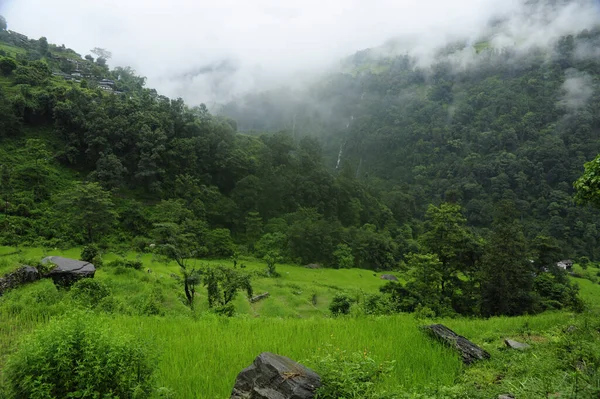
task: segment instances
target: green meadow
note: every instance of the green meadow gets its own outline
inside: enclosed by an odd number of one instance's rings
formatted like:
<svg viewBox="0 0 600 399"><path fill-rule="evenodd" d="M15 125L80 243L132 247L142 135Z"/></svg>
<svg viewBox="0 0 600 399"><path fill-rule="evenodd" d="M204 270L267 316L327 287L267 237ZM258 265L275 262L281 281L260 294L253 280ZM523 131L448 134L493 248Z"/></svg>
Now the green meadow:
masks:
<svg viewBox="0 0 600 399"><path fill-rule="evenodd" d="M156 383L176 398L227 398L239 371L248 366L260 352L269 351L290 357L310 366L318 356L333 352L366 353L378 361L395 361L394 371L378 385L382 391L417 392L464 384L465 378L480 383L486 393L502 388L495 381L508 358L512 362L523 354L512 354L505 351L502 339L511 338L531 343L543 354L560 340L560 331L581 317L568 312L547 312L541 315L484 319L457 318L437 320L477 343L492 354L492 361L465 369L455 353L422 333L418 327L433 321L420 320L409 314L368 317L355 310L351 316L332 318L327 308L334 294L342 290L357 296L376 292L384 283L377 274L363 270L310 269L293 265L278 265L279 278L254 277L253 284L255 294L270 292L270 297L251 305L241 293L236 299L237 316L229 319L208 312L205 290L199 290L194 311L184 305L181 286L176 278L178 267L152 255L128 252L120 255L109 253L104 256L104 266L97 270L96 279L105 283L111 290L113 302L90 312L112 329L124 331L147 343L158 357ZM0 364L17 349L21 337L79 308L66 291L57 290L50 280L43 280L5 294L0 300ZM18 263L37 260L49 254L78 258L81 248L65 250L53 249L0 247L0 275L12 270ZM581 294L594 310L600 302L600 286L587 279L577 279L581 288ZM143 270L105 266L118 257L143 260ZM527 395L537 395L539 383L534 374L520 389ZM265 269L264 263L246 258L237 262L250 272ZM531 368L532 360L538 368L548 363L530 356L524 364ZM198 266L203 263L232 265L230 261L198 260ZM588 268L591 275L598 269Z"/></svg>

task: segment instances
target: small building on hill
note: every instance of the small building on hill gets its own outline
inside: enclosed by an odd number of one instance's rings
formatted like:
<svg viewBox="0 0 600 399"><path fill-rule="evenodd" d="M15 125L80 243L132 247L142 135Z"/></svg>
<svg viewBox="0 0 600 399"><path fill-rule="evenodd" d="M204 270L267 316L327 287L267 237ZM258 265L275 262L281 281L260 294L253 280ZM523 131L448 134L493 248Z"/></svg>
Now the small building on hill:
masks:
<svg viewBox="0 0 600 399"><path fill-rule="evenodd" d="M571 269L573 265L573 261L571 260L562 260L558 262L557 262L556 266L561 269L565 270L569 270Z"/></svg>

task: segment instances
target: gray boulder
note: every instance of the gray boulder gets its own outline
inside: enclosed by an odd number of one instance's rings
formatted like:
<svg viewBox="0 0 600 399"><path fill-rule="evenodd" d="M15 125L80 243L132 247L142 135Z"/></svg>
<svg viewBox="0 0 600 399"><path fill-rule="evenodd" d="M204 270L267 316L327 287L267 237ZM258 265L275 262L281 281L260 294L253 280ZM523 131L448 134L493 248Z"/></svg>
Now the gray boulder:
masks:
<svg viewBox="0 0 600 399"><path fill-rule="evenodd" d="M41 277L39 272L35 267L29 266L24 265L18 269L13 272L6 275L0 279L0 295L7 291L21 286L27 283L33 282L39 280Z"/></svg>
<svg viewBox="0 0 600 399"><path fill-rule="evenodd" d="M514 396L513 396L509 394L501 394L503 395L499 395L497 399L515 399Z"/></svg>
<svg viewBox="0 0 600 399"><path fill-rule="evenodd" d="M44 276L52 279L55 285L65 287L69 287L77 281L83 278L93 278L96 270L93 264L89 262L54 256L50 256L41 260L41 264L52 264L56 266Z"/></svg>
<svg viewBox="0 0 600 399"><path fill-rule="evenodd" d="M385 280L394 281L398 281L398 278L396 276L389 274L382 274L380 278Z"/></svg>
<svg viewBox="0 0 600 399"><path fill-rule="evenodd" d="M267 352L259 355L250 366L239 373L236 380L230 399L309 399L314 397L316 389L321 386L321 380L318 374L302 365L286 357Z"/></svg>
<svg viewBox="0 0 600 399"><path fill-rule="evenodd" d="M522 350L529 349L530 347L530 345L509 339L505 339L505 341L504 341L506 346L512 349Z"/></svg>
<svg viewBox="0 0 600 399"><path fill-rule="evenodd" d="M460 354L464 363L468 365L478 360L490 359L490 354L475 344L464 337L460 336L445 326L440 324L435 324L433 325L423 327L429 334L449 346L457 350Z"/></svg>

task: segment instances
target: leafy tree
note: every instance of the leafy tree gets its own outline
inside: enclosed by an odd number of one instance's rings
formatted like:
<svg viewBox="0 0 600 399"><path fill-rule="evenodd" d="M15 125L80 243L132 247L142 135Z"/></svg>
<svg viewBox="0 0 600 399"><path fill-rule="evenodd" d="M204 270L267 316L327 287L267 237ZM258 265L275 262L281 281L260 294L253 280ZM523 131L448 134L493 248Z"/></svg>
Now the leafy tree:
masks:
<svg viewBox="0 0 600 399"><path fill-rule="evenodd" d="M584 164L584 173L575 181L574 185L576 192L575 198L581 203L589 203L600 209L600 154L595 159Z"/></svg>
<svg viewBox="0 0 600 399"><path fill-rule="evenodd" d="M194 264L194 258L198 256L201 249L197 242L196 237L191 233L184 230L183 226L172 222L165 222L161 223L156 223L153 232L158 244L158 252L171 261L175 261L180 268L180 272L182 275L185 296L187 303L190 308L194 308L194 300L196 292L196 286L201 283L201 272L197 270Z"/></svg>
<svg viewBox="0 0 600 399"><path fill-rule="evenodd" d="M532 294L535 275L530 259L529 247L519 222L513 219L515 212L511 204L504 202L498 208L492 232L485 250L482 261L481 280L481 312L484 316L503 315L517 315L533 311L534 299Z"/></svg>
<svg viewBox="0 0 600 399"><path fill-rule="evenodd" d="M352 254L352 250L347 244L339 244L333 254L334 258L336 261L336 268L350 268L354 267L354 257Z"/></svg>
<svg viewBox="0 0 600 399"><path fill-rule="evenodd" d="M47 54L49 49L49 45L46 37L41 37L38 41L38 48L41 55L43 56Z"/></svg>
<svg viewBox="0 0 600 399"><path fill-rule="evenodd" d="M73 231L83 234L84 242L90 243L94 242L104 235L110 232L116 220L117 213L114 208L114 206L110 192L103 190L99 184L95 183L79 183L74 187L64 192L60 197L57 203L57 208L61 213L61 215Z"/></svg>
<svg viewBox="0 0 600 399"><path fill-rule="evenodd" d="M472 272L480 254L481 243L466 226L466 218L462 215L460 206L455 204L443 203L438 207L430 205L426 214L427 222L426 226L427 230L419 239L425 250L437 255L441 264L440 272L441 284L441 290L445 298L452 298L459 282L459 273L468 274Z"/></svg>
<svg viewBox="0 0 600 399"><path fill-rule="evenodd" d="M108 153L110 154L101 154L101 155L96 164L96 170L91 173L91 178L98 181L105 189L109 190L121 187L124 182L124 178L128 170L123 165L120 159L116 155Z"/></svg>
<svg viewBox="0 0 600 399"><path fill-rule="evenodd" d="M0 17L0 31L4 31L7 30L7 22L5 18L1 14Z"/></svg>
<svg viewBox="0 0 600 399"><path fill-rule="evenodd" d="M436 254L409 254L406 259L411 279L406 288L415 294L419 299L419 305L432 309L435 313L439 315L446 311L448 306L449 298L444 295L443 276L444 266Z"/></svg>
<svg viewBox="0 0 600 399"><path fill-rule="evenodd" d="M11 74L17 67L18 66L15 60L11 58L7 57L0 57L0 72L5 76L7 76Z"/></svg>
<svg viewBox="0 0 600 399"><path fill-rule="evenodd" d="M255 243L259 240L262 234L263 229L263 225L262 218L258 212L249 212L246 216L245 220L245 224L246 238L250 250L253 251Z"/></svg>
<svg viewBox="0 0 600 399"><path fill-rule="evenodd" d="M281 275L276 271L276 264L281 261L281 257L277 251L270 251L266 254L265 254L263 258L267 264L267 275L271 277L277 277Z"/></svg>
<svg viewBox="0 0 600 399"><path fill-rule="evenodd" d="M234 312L232 301L240 290L245 291L248 297L252 297L253 291L251 284L251 278L249 274L239 270L219 265L221 266L209 266L203 270L203 284L207 287L208 302L209 308L213 309L218 313L232 316Z"/></svg>

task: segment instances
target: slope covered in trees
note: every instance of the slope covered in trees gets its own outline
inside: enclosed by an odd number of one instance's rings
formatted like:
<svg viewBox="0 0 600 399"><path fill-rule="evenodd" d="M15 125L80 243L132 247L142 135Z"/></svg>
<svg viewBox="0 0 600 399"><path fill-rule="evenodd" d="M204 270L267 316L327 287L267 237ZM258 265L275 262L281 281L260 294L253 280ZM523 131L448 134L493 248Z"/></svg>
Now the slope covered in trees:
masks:
<svg viewBox="0 0 600 399"><path fill-rule="evenodd" d="M597 41L598 32L563 38L551 58L547 53L483 52L473 66L462 70L447 58L424 70L407 56L373 60L368 52L357 55L349 72L332 76L314 89L315 103L279 104L258 120L265 130L292 111L292 130L249 135L239 133L237 120L210 114L205 106L189 107L180 99L170 99L144 87L145 80L129 68L107 68L110 52L97 48L84 59L67 48L2 30L3 49L0 94L1 217L0 244L54 247L97 243L101 246L146 251L157 246L171 249L172 258L255 256L264 260L275 277L277 262L319 263L325 266L406 271L406 284L391 283L372 301L387 312L424 310L436 314L514 315L564 307L581 308L576 289L553 263L567 255L596 257L597 217L590 209L574 207L570 188L584 161L598 151L595 89L596 60L576 56L577 48ZM232 103L227 108L243 127L261 102L243 109ZM322 160L337 157L336 169L326 167ZM578 97L571 87L587 89L585 98ZM271 101L268 93L254 98ZM188 274L182 265L188 294ZM377 65L365 69L360 65L372 62ZM346 118L341 130L334 126Z"/></svg>
<svg viewBox="0 0 600 399"><path fill-rule="evenodd" d="M422 220L428 205L448 201L462 206L469 225L481 231L491 229L495 204L502 200L510 201L514 206L528 238L544 235L556 238L564 257L587 256L598 258L598 213L576 205L572 198L574 181L582 172L582 165L600 152L600 94L598 87L600 60L594 50L600 42L600 31L586 31L563 37L551 47L520 48L516 46L501 49L463 44L451 46L439 52L434 62L426 66L419 60L406 55L381 56L382 50L365 50L347 59L346 72L332 75L304 91L280 90L247 96L224 106L221 113L234 117L242 131L287 130L298 136L314 135L320 138L328 166L338 174L354 177L375 192L390 209L399 225L415 225L415 220Z"/></svg>

